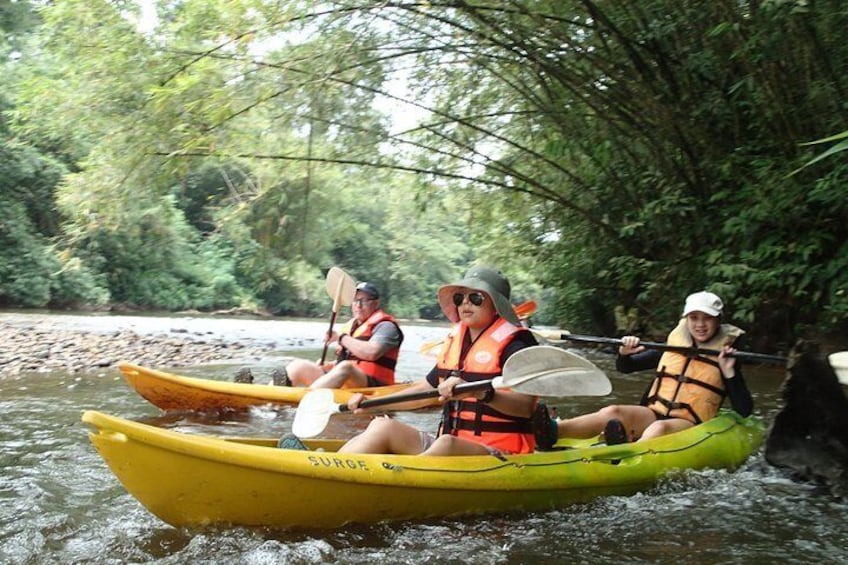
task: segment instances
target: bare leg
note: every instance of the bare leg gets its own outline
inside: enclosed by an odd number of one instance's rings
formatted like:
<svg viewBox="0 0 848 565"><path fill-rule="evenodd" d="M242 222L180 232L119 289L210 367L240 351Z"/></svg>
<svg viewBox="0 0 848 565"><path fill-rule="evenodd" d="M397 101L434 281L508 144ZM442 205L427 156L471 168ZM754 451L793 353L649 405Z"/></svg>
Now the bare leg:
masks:
<svg viewBox="0 0 848 565"><path fill-rule="evenodd" d="M334 366L331 370L322 376L316 379L309 385L311 389L324 388L361 387L368 387L368 379L366 374L354 363L350 361L342 361Z"/></svg>
<svg viewBox="0 0 848 565"><path fill-rule="evenodd" d="M690 421L678 418L671 418L673 419L661 420L656 421L647 427L642 434L640 440L645 440L683 430L692 427L694 424Z"/></svg>
<svg viewBox="0 0 848 565"><path fill-rule="evenodd" d="M488 455L490 452L484 445L463 439L450 435L441 435L434 442L422 455Z"/></svg>
<svg viewBox="0 0 848 565"><path fill-rule="evenodd" d="M322 368L316 363L302 359L293 359L286 367L286 371L293 386L309 386L317 379L324 375Z"/></svg>
<svg viewBox="0 0 848 565"><path fill-rule="evenodd" d="M383 453L415 455L422 452L421 432L413 427L387 417L379 417L372 420L367 429L347 442L339 449L337 453Z"/></svg>
<svg viewBox="0 0 848 565"><path fill-rule="evenodd" d="M647 407L636 405L611 405L596 412L561 421L558 424L558 436L561 437L582 439L594 437L602 432L608 421L616 418L622 422L631 440L639 438L643 433L645 429L656 421L656 414Z"/></svg>

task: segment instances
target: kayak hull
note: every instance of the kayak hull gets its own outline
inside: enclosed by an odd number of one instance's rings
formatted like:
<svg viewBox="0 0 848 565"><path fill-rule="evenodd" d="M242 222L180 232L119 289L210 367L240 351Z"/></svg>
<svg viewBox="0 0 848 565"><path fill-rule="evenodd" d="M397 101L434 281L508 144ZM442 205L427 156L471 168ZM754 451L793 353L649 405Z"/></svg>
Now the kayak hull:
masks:
<svg viewBox="0 0 848 565"><path fill-rule="evenodd" d="M341 442L307 441L308 446L326 451L301 451L277 449L273 440L242 440L189 435L89 411L84 413L82 421L95 428L88 434L94 446L129 493L157 517L174 526L238 525L289 528L335 528L350 523L369 523L497 512L549 510L602 496L631 494L651 487L660 477L679 469L736 468L761 444L763 425L754 418L745 419L728 412L699 427L640 443L611 446L580 446L565 450L508 457L482 456L442 457L333 453Z"/></svg>
<svg viewBox="0 0 848 565"><path fill-rule="evenodd" d="M120 363L118 367L127 383L141 396L162 410L197 411L211 412L216 411L242 411L254 406L275 405L297 405L307 392L308 388L238 383L181 376L128 363ZM400 391L408 387L410 383L402 383L389 386L342 389L334 389L334 402L345 403L354 393L360 392L369 396L378 396Z"/></svg>

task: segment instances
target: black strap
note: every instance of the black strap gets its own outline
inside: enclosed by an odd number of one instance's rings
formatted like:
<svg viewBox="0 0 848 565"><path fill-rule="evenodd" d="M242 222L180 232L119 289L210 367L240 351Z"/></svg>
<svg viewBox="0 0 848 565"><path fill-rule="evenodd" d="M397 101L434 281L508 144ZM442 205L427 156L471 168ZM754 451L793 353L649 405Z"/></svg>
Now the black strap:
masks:
<svg viewBox="0 0 848 565"><path fill-rule="evenodd" d="M532 420L526 418L505 414L484 403L465 400L447 402L443 407L442 418L439 429L439 434L446 434L455 435L458 430L474 431L475 435L480 435L484 432L529 434L533 432ZM458 417L460 412L474 412L474 419L470 420ZM483 415L494 417L507 421L495 422L482 419Z"/></svg>
<svg viewBox="0 0 848 565"><path fill-rule="evenodd" d="M673 401L671 401L659 396L658 393L661 387L663 378L671 379L678 383L678 392L680 384L687 383L702 387L719 396L721 400L719 404L723 403L727 392L710 384L684 375L674 375L666 372L663 366L655 379L657 379L657 393L647 397L647 404L658 402L667 408L664 416L668 416L672 410L681 409L686 410L692 417L696 425L703 422L689 403Z"/></svg>
<svg viewBox="0 0 848 565"><path fill-rule="evenodd" d="M474 431L475 435L480 435L484 432L528 434L533 432L532 422L528 421L520 422L502 422L482 421L478 422L477 420L471 421L462 419L454 418L451 428L453 431L462 430Z"/></svg>
<svg viewBox="0 0 848 565"><path fill-rule="evenodd" d="M472 382L486 380L490 380L501 374L496 372L494 373L472 372L457 370L451 370L443 368L436 368L436 377L443 380L453 376L457 376L468 382Z"/></svg>
<svg viewBox="0 0 848 565"><path fill-rule="evenodd" d="M677 409L682 409L687 411L693 418L695 424L699 424L703 422L698 415L688 403L672 402L660 397L649 398L649 403L658 402L666 407L666 413L662 416L669 416L671 411Z"/></svg>

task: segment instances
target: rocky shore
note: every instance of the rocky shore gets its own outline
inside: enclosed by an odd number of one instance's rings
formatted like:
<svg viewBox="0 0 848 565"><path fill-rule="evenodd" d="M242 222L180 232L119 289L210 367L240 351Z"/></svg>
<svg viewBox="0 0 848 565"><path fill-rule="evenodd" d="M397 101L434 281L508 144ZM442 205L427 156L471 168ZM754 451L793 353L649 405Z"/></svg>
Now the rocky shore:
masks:
<svg viewBox="0 0 848 565"><path fill-rule="evenodd" d="M105 334L86 331L60 329L48 323L35 323L27 325L14 325L0 322L0 376L9 376L27 372L61 371L71 373L77 373L110 367L121 361L130 361L136 364L153 367L177 367L219 361L265 358L274 348L269 344L247 344L219 339L205 339L173 331L169 334L155 335L141 335L130 330L123 330Z"/></svg>

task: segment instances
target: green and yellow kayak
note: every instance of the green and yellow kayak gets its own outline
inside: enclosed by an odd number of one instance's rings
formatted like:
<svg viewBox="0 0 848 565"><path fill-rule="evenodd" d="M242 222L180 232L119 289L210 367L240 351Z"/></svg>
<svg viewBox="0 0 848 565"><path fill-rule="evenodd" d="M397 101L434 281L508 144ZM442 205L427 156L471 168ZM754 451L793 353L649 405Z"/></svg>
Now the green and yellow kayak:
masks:
<svg viewBox="0 0 848 565"><path fill-rule="evenodd" d="M128 492L151 512L174 527L220 524L297 528L334 528L350 523L369 523L509 511L542 511L607 495L627 495L649 488L662 476L677 469L736 468L757 448L763 439L763 423L752 417L746 419L728 411L706 423L684 431L643 442L612 446L594 445L592 440L571 443L570 449L506 457L486 456L437 457L334 453L341 441L323 440L305 441L310 451L278 449L273 439L230 439L191 435L138 423L88 410L81 419L93 428L89 435L92 443Z"/></svg>
<svg viewBox="0 0 848 565"><path fill-rule="evenodd" d="M128 363L120 363L118 367L128 384L141 396L159 408L165 410L209 411L244 410L253 406L274 405L297 405L308 390L307 388L238 383L181 376ZM378 396L402 391L412 383L401 383L389 386L341 389L334 389L334 401L343 404L355 393L360 392L368 396Z"/></svg>

